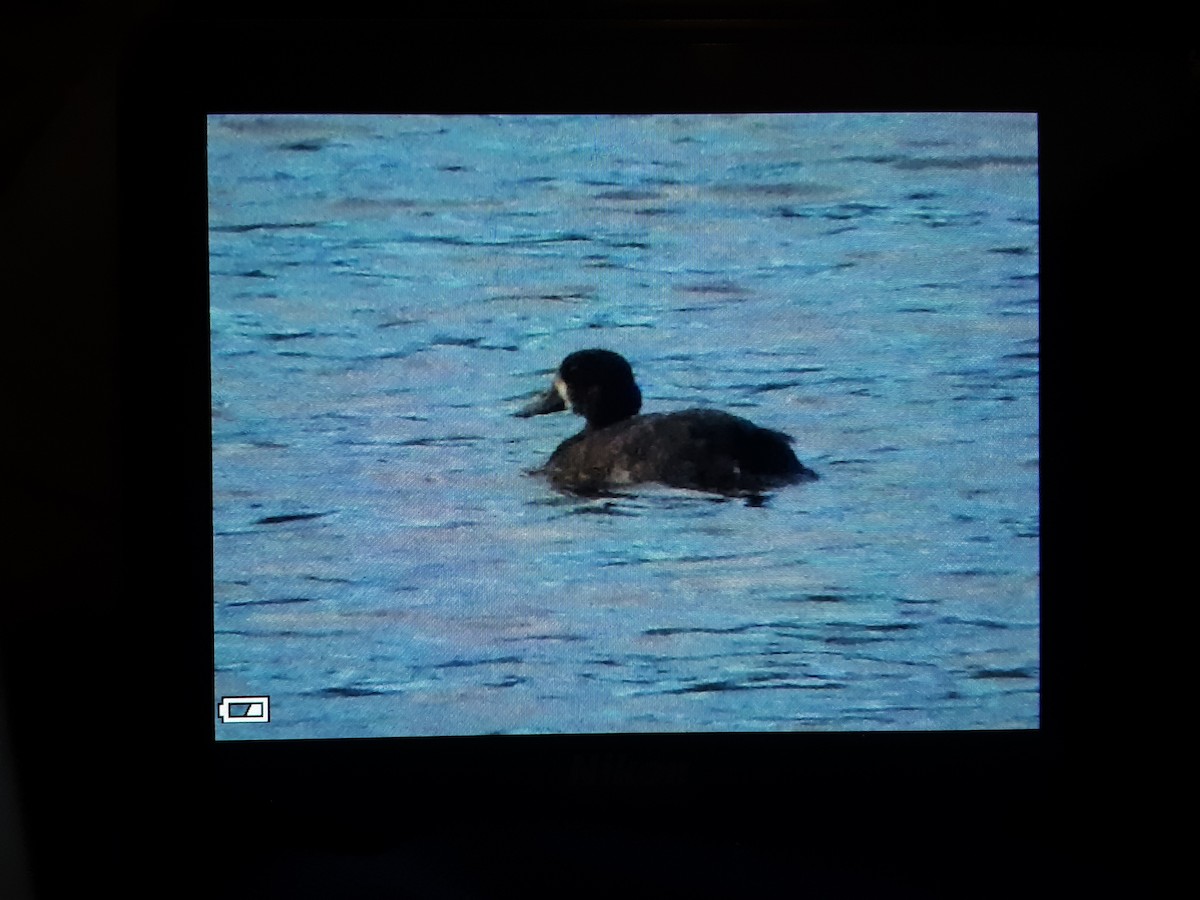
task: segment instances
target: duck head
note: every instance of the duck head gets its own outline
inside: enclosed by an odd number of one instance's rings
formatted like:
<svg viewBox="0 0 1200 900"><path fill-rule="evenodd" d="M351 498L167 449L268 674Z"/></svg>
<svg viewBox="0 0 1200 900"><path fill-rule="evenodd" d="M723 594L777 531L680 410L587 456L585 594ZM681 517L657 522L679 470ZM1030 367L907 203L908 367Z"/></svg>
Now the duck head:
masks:
<svg viewBox="0 0 1200 900"><path fill-rule="evenodd" d="M628 362L616 352L600 349L589 349L575 352L567 356L560 365L550 388L516 414L525 417L570 410L586 419L589 429L601 428L636 415L641 409L641 395Z"/></svg>

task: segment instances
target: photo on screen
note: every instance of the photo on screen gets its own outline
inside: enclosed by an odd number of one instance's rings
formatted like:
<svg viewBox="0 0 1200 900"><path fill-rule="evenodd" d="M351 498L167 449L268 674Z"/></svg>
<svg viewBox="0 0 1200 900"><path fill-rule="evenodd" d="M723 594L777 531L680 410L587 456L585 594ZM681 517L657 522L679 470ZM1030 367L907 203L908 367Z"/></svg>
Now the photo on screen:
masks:
<svg viewBox="0 0 1200 900"><path fill-rule="evenodd" d="M219 741L548 734L1026 730L1039 728L1039 119L1032 112L688 115L209 115L207 122L213 510L214 733Z"/></svg>

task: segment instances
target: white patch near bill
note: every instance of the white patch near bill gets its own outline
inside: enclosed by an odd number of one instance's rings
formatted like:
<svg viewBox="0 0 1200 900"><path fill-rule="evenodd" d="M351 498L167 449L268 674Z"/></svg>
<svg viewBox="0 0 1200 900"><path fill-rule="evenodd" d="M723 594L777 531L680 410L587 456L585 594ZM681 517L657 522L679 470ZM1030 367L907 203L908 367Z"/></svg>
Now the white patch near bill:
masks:
<svg viewBox="0 0 1200 900"><path fill-rule="evenodd" d="M561 377L556 377L553 383L554 388L562 399L564 403L568 408L572 408L572 405L567 387Z"/></svg>

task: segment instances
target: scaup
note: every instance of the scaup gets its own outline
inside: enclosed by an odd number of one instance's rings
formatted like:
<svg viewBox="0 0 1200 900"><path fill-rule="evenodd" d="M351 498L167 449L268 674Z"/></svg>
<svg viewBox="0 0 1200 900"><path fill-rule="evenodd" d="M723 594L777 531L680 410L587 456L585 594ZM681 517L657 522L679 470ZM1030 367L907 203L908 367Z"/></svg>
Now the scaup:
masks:
<svg viewBox="0 0 1200 900"><path fill-rule="evenodd" d="M588 423L580 433L562 442L540 470L557 489L583 494L598 494L611 487L649 482L733 496L756 494L769 488L816 479L817 475L799 461L790 446L792 438L781 432L762 428L743 418L715 410L695 408L677 412L639 415L642 398L629 363L614 351L591 349L572 353L563 360L549 389L516 414L522 418L571 409Z"/></svg>

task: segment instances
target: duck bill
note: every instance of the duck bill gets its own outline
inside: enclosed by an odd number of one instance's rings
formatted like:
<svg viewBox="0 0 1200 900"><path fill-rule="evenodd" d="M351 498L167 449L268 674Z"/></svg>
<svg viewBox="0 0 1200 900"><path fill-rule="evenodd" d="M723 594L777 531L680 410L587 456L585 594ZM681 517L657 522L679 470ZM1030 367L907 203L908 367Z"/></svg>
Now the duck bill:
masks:
<svg viewBox="0 0 1200 900"><path fill-rule="evenodd" d="M563 397L556 386L552 386L549 390L537 397L514 415L521 417L528 417L564 411L567 407Z"/></svg>

